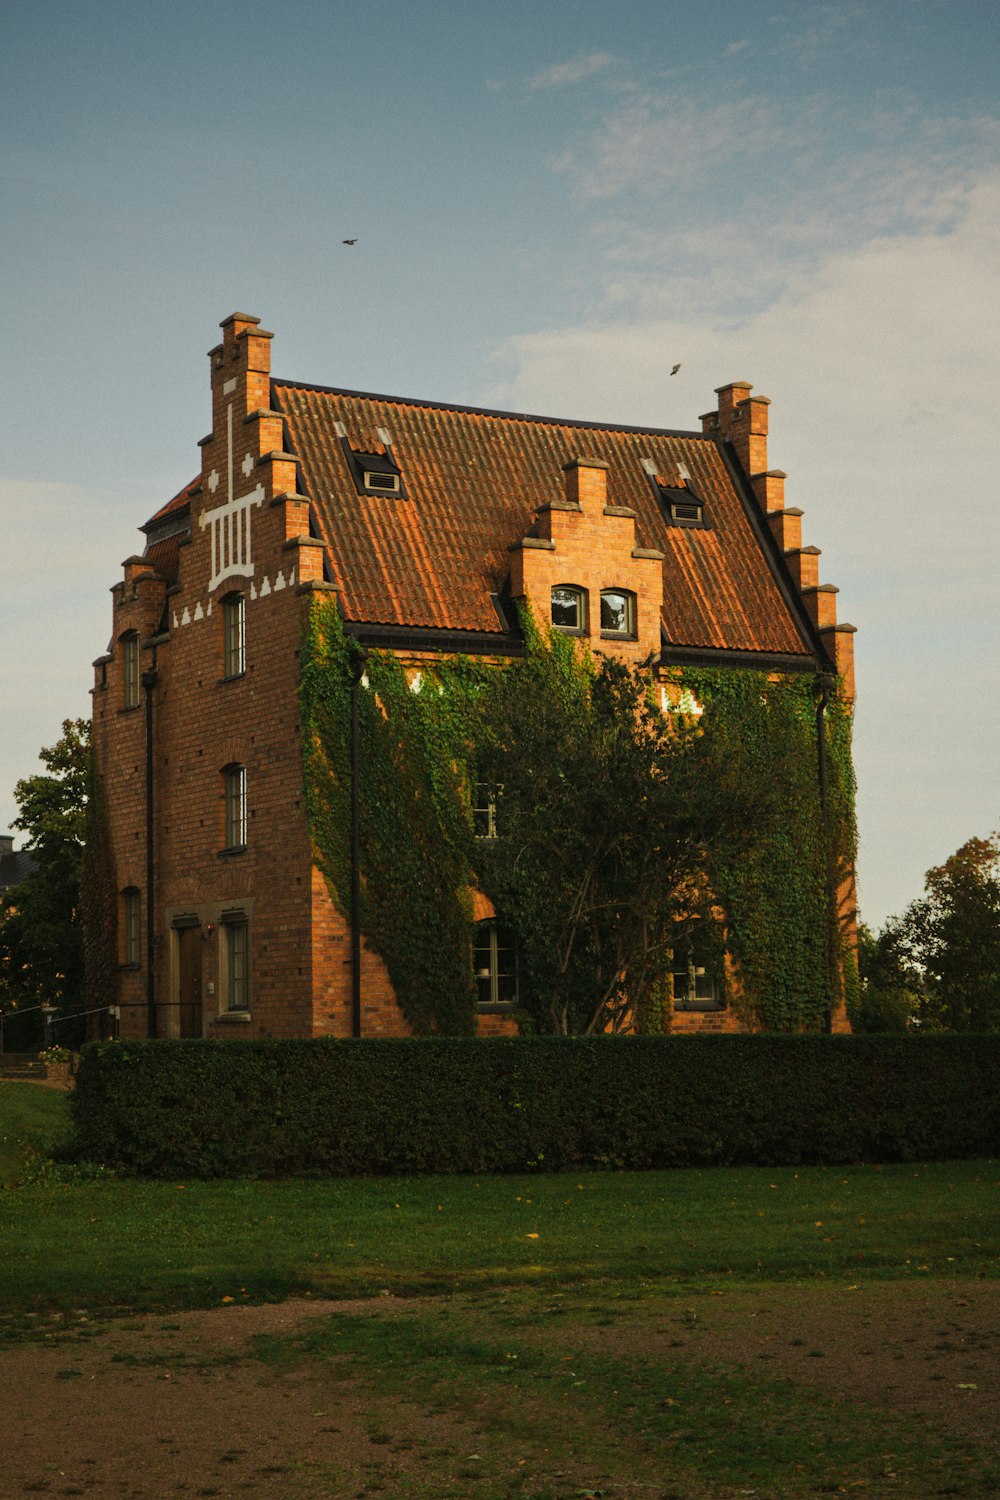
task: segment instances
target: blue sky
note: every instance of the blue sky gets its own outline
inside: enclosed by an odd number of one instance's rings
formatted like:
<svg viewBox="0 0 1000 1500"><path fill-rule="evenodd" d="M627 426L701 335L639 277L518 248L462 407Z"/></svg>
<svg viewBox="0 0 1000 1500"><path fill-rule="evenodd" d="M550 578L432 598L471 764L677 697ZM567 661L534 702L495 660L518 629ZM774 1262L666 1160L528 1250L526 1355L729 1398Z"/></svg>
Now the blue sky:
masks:
<svg viewBox="0 0 1000 1500"><path fill-rule="evenodd" d="M109 587L141 540L134 528L194 474L209 418L206 352L229 311L250 310L275 332L275 373L318 382L548 413L694 428L722 382L744 378L772 399L771 464L789 471L788 502L803 507L805 541L822 548L821 577L840 586L840 616L859 626L858 770L863 914L876 924L920 892L924 870L997 824L997 389L1000 384L1000 9L994 3L622 3L401 3L175 4L168 8L38 3L8 16L0 68L0 255L5 293L0 398L0 829L14 815L13 786L68 715L87 713L91 663L110 634Z"/></svg>

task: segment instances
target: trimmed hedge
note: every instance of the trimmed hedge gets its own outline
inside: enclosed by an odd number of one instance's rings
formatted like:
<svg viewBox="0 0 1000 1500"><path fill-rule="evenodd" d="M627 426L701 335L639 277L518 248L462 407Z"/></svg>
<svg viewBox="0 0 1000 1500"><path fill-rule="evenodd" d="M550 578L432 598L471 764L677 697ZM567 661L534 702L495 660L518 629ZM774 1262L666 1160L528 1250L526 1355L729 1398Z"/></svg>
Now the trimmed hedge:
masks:
<svg viewBox="0 0 1000 1500"><path fill-rule="evenodd" d="M206 1177L555 1170L600 1167L635 1169L744 1163L766 1165L979 1157L1000 1153L1000 1036L759 1036L476 1039L444 1037L401 1040L175 1041L95 1043L84 1048L72 1101L78 1155L136 1175Z"/></svg>

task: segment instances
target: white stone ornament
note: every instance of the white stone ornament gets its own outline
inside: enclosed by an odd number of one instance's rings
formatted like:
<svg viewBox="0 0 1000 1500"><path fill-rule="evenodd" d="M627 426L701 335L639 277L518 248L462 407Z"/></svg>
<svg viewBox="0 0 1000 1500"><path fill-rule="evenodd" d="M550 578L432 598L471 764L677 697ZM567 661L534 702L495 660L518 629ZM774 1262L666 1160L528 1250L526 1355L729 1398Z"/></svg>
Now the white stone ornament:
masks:
<svg viewBox="0 0 1000 1500"><path fill-rule="evenodd" d="M254 461L252 455L248 452L245 456L242 465L242 471L245 477L249 477L254 465Z"/></svg>
<svg viewBox="0 0 1000 1500"><path fill-rule="evenodd" d="M220 477L217 471L213 469L208 476L207 483L210 491L214 494L218 487L220 481Z"/></svg>

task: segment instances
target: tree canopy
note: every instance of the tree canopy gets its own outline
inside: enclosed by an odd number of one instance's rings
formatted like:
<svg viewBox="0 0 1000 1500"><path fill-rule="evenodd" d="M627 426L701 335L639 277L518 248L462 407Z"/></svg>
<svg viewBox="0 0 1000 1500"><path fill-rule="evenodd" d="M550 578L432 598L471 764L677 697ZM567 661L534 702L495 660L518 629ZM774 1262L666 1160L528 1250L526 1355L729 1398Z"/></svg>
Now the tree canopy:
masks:
<svg viewBox="0 0 1000 1500"><path fill-rule="evenodd" d="M80 1004L83 990L83 949L80 914L80 871L87 826L90 730L86 720L64 720L60 740L39 752L46 771L20 780L14 790L20 813L12 825L27 835L26 847L35 859L35 868L0 901L0 1000L10 1007L47 1003L63 1008Z"/></svg>

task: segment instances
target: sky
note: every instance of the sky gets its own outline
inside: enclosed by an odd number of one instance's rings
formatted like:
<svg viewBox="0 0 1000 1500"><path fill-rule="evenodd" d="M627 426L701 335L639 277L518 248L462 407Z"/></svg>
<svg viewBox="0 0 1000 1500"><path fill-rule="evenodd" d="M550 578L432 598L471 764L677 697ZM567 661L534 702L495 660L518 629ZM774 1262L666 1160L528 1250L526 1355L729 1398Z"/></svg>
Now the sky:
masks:
<svg viewBox="0 0 1000 1500"><path fill-rule="evenodd" d="M875 927L922 893L924 873L969 839L1000 827L997 408L1000 379L1000 7L992 0L758 1L496 0L487 8L451 0L286 0L146 5L37 1L7 10L0 67L0 264L4 300L0 394L0 832L16 814L14 788L69 717L88 715L93 659L106 649L111 629L110 588L143 539L135 529L199 470L198 440L210 426L207 352L229 312L253 312L274 335L273 373L302 381L561 416L696 430L719 385L741 379L772 399L769 463L788 472L787 503L804 509L803 540L822 549L821 580L839 586L839 618L858 626L857 766L861 916Z"/></svg>

